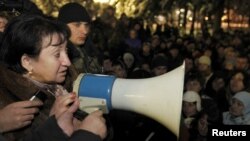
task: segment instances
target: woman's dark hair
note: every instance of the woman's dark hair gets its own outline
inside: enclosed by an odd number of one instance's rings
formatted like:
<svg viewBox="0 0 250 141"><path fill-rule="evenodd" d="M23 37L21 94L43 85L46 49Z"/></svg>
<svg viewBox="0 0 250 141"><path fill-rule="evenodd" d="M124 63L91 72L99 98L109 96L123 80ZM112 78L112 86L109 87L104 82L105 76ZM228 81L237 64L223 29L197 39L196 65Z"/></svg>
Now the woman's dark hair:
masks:
<svg viewBox="0 0 250 141"><path fill-rule="evenodd" d="M52 35L56 34L59 35L59 42L56 44L59 45L67 41L70 35L70 31L66 25L57 21L53 19L50 19L36 15L20 15L20 16L13 18L8 24L3 35L1 44L0 49L0 58L3 63L6 64L8 68L18 73L24 73L28 71L22 67L21 62L21 57L25 54L33 58L37 58L42 50L42 44L44 37L50 37L50 41L47 46L51 45L52 39Z"/></svg>

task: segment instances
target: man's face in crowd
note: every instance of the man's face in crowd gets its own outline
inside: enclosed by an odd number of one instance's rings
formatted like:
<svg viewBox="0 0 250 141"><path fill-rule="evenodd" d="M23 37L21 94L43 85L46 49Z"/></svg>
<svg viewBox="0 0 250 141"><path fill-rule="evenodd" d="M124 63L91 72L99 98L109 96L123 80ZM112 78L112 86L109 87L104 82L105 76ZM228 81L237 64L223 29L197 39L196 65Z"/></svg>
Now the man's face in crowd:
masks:
<svg viewBox="0 0 250 141"><path fill-rule="evenodd" d="M90 30L90 26L88 22L72 22L67 24L70 29L71 33L70 40L73 44L79 46L79 45L83 45L84 44L86 40Z"/></svg>
<svg viewBox="0 0 250 141"><path fill-rule="evenodd" d="M8 21L6 18L2 17L0 17L0 32L3 32Z"/></svg>

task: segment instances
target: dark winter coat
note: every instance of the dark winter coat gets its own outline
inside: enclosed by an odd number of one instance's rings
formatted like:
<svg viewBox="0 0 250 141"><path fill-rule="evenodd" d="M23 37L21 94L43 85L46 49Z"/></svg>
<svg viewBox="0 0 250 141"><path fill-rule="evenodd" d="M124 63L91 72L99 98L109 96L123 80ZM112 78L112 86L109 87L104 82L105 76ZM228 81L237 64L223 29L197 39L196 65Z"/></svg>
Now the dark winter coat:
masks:
<svg viewBox="0 0 250 141"><path fill-rule="evenodd" d="M56 120L54 116L46 120L45 123L44 123L35 130L34 130L29 134L28 134L23 138L20 140L25 141L77 141L81 140L92 141L101 141L101 139L99 136L87 131L83 130L79 130L73 133L71 137L69 137L63 133L63 132L59 126L58 125ZM0 141L6 141L1 135L0 136Z"/></svg>
<svg viewBox="0 0 250 141"><path fill-rule="evenodd" d="M8 69L2 64L0 62L0 109L11 103L19 101L28 100L33 96L38 89L34 83L33 83L28 79L22 76L22 75ZM48 119L50 110L55 99L51 94L47 93L44 93L48 96L44 103L39 112L34 119L34 120L31 125L28 126L21 129L6 133L2 135L9 141L13 141L18 139L24 137L25 134L29 133L34 130ZM69 72L65 82L64 86L68 91L72 91L72 86L73 82L77 76L73 68L69 68Z"/></svg>

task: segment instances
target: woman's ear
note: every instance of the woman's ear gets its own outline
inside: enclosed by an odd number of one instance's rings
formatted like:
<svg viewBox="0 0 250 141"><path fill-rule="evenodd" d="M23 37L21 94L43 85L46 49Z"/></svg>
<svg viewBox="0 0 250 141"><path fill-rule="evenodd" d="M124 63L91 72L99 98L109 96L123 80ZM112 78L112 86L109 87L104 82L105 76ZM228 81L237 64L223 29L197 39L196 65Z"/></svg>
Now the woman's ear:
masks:
<svg viewBox="0 0 250 141"><path fill-rule="evenodd" d="M23 55L22 55L21 59L21 63L22 67L23 67L29 72L31 72L33 68L32 63L31 64L32 59L26 54L25 54Z"/></svg>

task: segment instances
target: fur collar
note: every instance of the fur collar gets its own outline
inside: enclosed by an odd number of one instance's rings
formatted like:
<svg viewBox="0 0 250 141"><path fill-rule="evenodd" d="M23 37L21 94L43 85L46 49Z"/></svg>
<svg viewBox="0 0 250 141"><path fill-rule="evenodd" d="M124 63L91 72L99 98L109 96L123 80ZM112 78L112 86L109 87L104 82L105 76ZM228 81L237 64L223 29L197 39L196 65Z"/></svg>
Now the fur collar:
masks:
<svg viewBox="0 0 250 141"><path fill-rule="evenodd" d="M0 68L0 83L1 87L8 91L9 93L13 94L13 95L21 100L26 100L30 98L38 89L30 80L15 72L10 70L3 65L1 63Z"/></svg>

